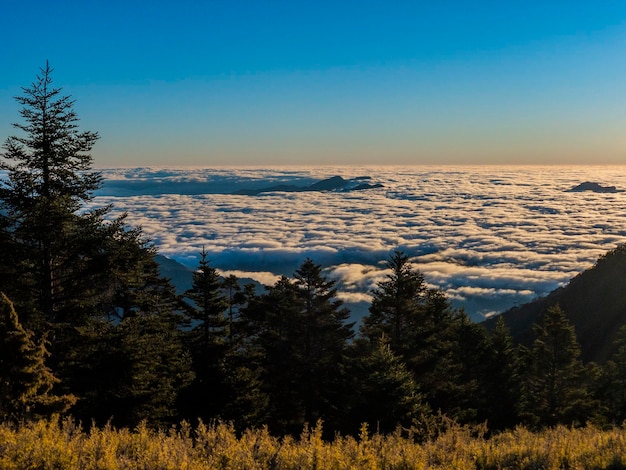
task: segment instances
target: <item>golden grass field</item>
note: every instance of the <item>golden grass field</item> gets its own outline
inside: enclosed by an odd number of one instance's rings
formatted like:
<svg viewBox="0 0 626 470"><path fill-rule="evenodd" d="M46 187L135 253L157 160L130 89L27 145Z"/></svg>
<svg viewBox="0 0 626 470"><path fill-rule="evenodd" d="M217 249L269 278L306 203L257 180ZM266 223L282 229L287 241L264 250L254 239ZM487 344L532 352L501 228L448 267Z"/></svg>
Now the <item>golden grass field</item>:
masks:
<svg viewBox="0 0 626 470"><path fill-rule="evenodd" d="M462 427L453 427L434 439L419 443L399 433L385 436L369 433L365 427L357 438L337 436L332 442L323 441L321 423L311 429L305 429L299 438L273 438L265 429L249 430L238 436L232 426L222 423L207 425L201 424L193 429L185 423L168 431L154 431L143 425L134 430L96 427L86 431L69 419L32 422L21 426L0 425L0 468L4 470L49 469L143 469L147 470L238 469L613 469L626 468L626 429L600 430L591 426L571 430L561 426L535 433L519 428L487 438Z"/></svg>

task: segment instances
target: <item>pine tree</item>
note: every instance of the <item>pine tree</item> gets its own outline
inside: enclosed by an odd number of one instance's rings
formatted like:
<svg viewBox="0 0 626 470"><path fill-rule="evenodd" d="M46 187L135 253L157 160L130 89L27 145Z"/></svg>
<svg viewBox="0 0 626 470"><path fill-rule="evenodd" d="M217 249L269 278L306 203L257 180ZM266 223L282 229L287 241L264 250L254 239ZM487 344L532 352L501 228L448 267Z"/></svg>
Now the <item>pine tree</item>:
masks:
<svg viewBox="0 0 626 470"><path fill-rule="evenodd" d="M246 301L246 296L242 289L238 278L232 274L222 280L222 286L224 293L224 297L227 303L228 333L228 340L233 346L240 341L240 336L244 332L240 331L241 322L239 309Z"/></svg>
<svg viewBox="0 0 626 470"><path fill-rule="evenodd" d="M284 276L247 310L246 315L257 324L258 332L256 341L263 355L263 376L264 390L269 397L268 412L271 428L277 432L300 432L304 423L312 423L324 418L328 430L332 429L338 419L341 400L345 390L341 365L344 359L348 342L353 337L352 324L347 323L349 312L336 297L334 281L327 280L322 274L321 267L308 258L294 274L294 282Z"/></svg>
<svg viewBox="0 0 626 470"><path fill-rule="evenodd" d="M247 284L242 289L239 279L233 275L224 278L222 286L227 303L228 333L226 354L224 360L226 400L221 414L223 418L233 422L239 430L266 425L267 419L268 397L263 388L262 376L263 364L263 352L255 341L258 332L255 325L243 312L257 299L255 284Z"/></svg>
<svg viewBox="0 0 626 470"><path fill-rule="evenodd" d="M626 419L626 326L622 326L618 332L614 344L615 351L609 360L602 369L601 394L606 407L609 420L615 424L622 424Z"/></svg>
<svg viewBox="0 0 626 470"><path fill-rule="evenodd" d="M194 273L192 286L183 296L190 300L187 305L187 314L190 319L192 330L187 334L189 347L192 353L195 373L195 380L185 392L184 397L186 412L206 420L220 416L229 398L229 388L227 384L228 369L226 363L230 348L229 337L229 323L225 313L228 307L228 302L223 293L223 281L215 269L211 267L207 258L207 253L202 250L198 268Z"/></svg>
<svg viewBox="0 0 626 470"><path fill-rule="evenodd" d="M137 371L136 364L168 365L160 369L169 376L162 380L165 385L179 375L186 376L184 361L177 365L174 358L166 360L162 351L177 351L177 358L184 358L179 328L183 323L181 304L170 282L160 276L155 247L145 238L140 229L126 227L125 216L114 218L108 216L109 207L86 210L85 206L102 182L101 174L91 169L92 159L89 153L98 137L96 132L78 131L78 119L73 109L74 101L52 85L52 70L47 63L34 83L17 100L23 106L20 113L25 123L14 125L21 135L7 138L0 159L0 167L8 176L0 181L0 283L15 302L24 324L38 336L50 331L47 365L61 381L55 388L65 392L76 391L82 398L75 410L88 418L98 401L115 400L109 390L120 390L127 384L126 405L128 420L149 400L149 392L142 396L134 373L124 375L112 373L99 357L111 357L113 364L125 364L128 370ZM173 405L173 399L164 392L153 395L155 400ZM171 412L155 407L152 411L157 419ZM153 348L141 342L141 335L151 339ZM128 345L135 343L142 347L130 352ZM159 378L149 383L156 391Z"/></svg>
<svg viewBox="0 0 626 470"><path fill-rule="evenodd" d="M112 409L116 424L131 426L145 420L152 424L171 424L177 421L179 397L182 392L193 380L192 360L184 345L181 331L171 315L160 314L158 315L141 315L124 320L116 330L115 338L124 357L117 365L120 374L123 378L113 389L115 401Z"/></svg>
<svg viewBox="0 0 626 470"><path fill-rule="evenodd" d="M350 313L336 297L335 282L327 279L321 274L321 266L307 258L294 275L295 281L293 285L301 310L301 314L305 329L303 338L305 399L305 421L311 424L323 417L330 421L335 406L334 399L339 399L335 392L341 389L341 385L337 380L340 376L339 364L342 362L348 342L353 336L352 323L347 323Z"/></svg>
<svg viewBox="0 0 626 470"><path fill-rule="evenodd" d="M184 339L185 318L178 297L169 281L158 276L158 267L142 271L140 286L125 299L124 307L112 321L94 321L77 329L77 334L72 337L63 363L66 374L65 383L82 398L72 410L74 415L83 420L94 420L100 425L110 420L119 426L133 426L143 420L156 425L171 424L180 418L180 413L186 406L181 397L194 378L192 358Z"/></svg>
<svg viewBox="0 0 626 470"><path fill-rule="evenodd" d="M489 346L485 363L485 381L483 385L487 399L483 417L487 420L491 430L500 430L512 427L519 422L519 409L521 397L521 379L519 371L520 365L519 356L511 335L504 322L503 317L499 316L496 322L495 328L490 332L489 341Z"/></svg>
<svg viewBox="0 0 626 470"><path fill-rule="evenodd" d="M44 341L35 342L32 333L25 330L20 323L16 312L11 302L4 294L0 293L0 420L16 420L48 416L53 413L65 412L76 400L72 395L55 395L51 390L59 381L45 364L47 353Z"/></svg>
<svg viewBox="0 0 626 470"><path fill-rule="evenodd" d="M388 339L389 348L404 362L425 395L432 409L451 413L457 407L462 368L459 358L455 353L456 343L463 315L451 308L450 303L442 291L428 288L422 274L412 266L407 255L397 250L391 256L388 262L389 273L384 281L380 282L373 292L369 315L364 318L361 328L361 341L375 343L383 336Z"/></svg>
<svg viewBox="0 0 626 470"><path fill-rule="evenodd" d="M302 339L304 335L304 326L301 320L301 311L290 279L283 276L272 286L267 288L267 293L251 299L243 313L252 341L246 348L247 362L251 369L257 372L262 386L261 402L258 407L265 406L264 415L268 418L267 423L272 431L279 434L300 432L305 421L303 405L302 380L304 361L302 354Z"/></svg>
<svg viewBox="0 0 626 470"><path fill-rule="evenodd" d="M347 373L351 382L346 418L347 422L344 426L344 431L350 433L356 433L363 423L367 423L370 428L382 433L393 432L399 425L408 429L414 420L423 418L431 412L411 373L400 359L391 349L384 336L380 340L367 347L366 352L359 348L354 351L356 354L349 363Z"/></svg>
<svg viewBox="0 0 626 470"><path fill-rule="evenodd" d="M432 385L434 392L430 394L432 406L445 412L447 416L455 419L460 422L477 424L484 421L484 410L488 403L485 382L490 379L486 369L488 361L488 340L486 331L482 326L471 321L463 311L456 313L449 327L439 335L434 336L442 339L438 349L440 355L433 371L425 375Z"/></svg>
<svg viewBox="0 0 626 470"><path fill-rule="evenodd" d="M379 282L376 289L371 292L372 300L368 315L363 320L361 328L361 336L377 342L383 334L387 338L392 349L402 356L406 356L406 347L412 347L412 335L416 329L421 328L422 313L427 291L423 275L411 266L408 255L396 249L387 263L387 268L391 271L386 280Z"/></svg>
<svg viewBox="0 0 626 470"><path fill-rule="evenodd" d="M203 249L198 268L193 275L192 287L184 295L193 302L189 305L188 313L193 323L193 329L198 333L197 346L207 360L212 346L223 345L229 335L228 326L228 321L225 314L229 304L223 293L223 282L216 269L210 266L207 258L207 254Z"/></svg>
<svg viewBox="0 0 626 470"><path fill-rule="evenodd" d="M585 374L586 370L580 359L580 347L577 342L574 330L560 306L556 305L549 308L541 320L534 328L535 338L530 351L529 364L525 379L522 408L524 413L530 420L532 424L546 425L550 426L558 424L584 424L593 414L596 404L588 392Z"/></svg>
<svg viewBox="0 0 626 470"><path fill-rule="evenodd" d="M0 184L0 209L19 250L17 269L22 284L19 299L35 299L36 303L26 310L27 317L34 311L41 312L44 321L53 323L64 322L71 311L89 309L87 292L81 292L81 301L77 303L76 286L85 287L84 281L89 270L89 256L84 243L101 223L102 209L80 215L79 210L101 183L101 174L90 169L92 160L89 152L98 138L98 133L78 130L76 114L70 96L60 96L61 89L52 87L52 70L47 63L33 84L23 89L24 95L15 99L23 106L20 113L25 122L13 125L24 135L8 137L4 145L4 152L1 156L0 169L7 170L7 179Z"/></svg>

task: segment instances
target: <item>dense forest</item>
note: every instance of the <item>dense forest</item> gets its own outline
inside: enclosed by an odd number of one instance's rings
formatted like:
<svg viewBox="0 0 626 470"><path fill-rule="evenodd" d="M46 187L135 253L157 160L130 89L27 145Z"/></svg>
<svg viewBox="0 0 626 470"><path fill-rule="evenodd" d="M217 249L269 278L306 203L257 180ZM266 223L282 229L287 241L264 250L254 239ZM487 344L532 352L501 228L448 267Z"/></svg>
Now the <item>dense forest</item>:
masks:
<svg viewBox="0 0 626 470"><path fill-rule="evenodd" d="M388 258L389 276L374 288L369 312L358 329L349 321L350 313L336 297L334 282L323 275L322 266L307 258L290 278L284 277L260 294L234 277L221 278L203 252L190 290L179 296L168 279L160 277L155 248L138 227L130 227L123 218L110 217L110 208L84 209L103 179L93 168L90 152L99 134L79 129L72 99L54 87L48 64L18 100L22 122L14 125L19 134L6 139L0 158L0 168L6 172L0 188L0 421L17 422L65 413L82 422L123 427L144 423L157 428L175 423L220 420L231 422L236 430L266 426L272 435L299 435L306 423L324 422L325 434L358 435L364 423L382 434L401 429L424 438L448 420L467 425L486 423L490 431L511 429L520 423L534 429L553 425L620 424L626 419L626 329L620 330L606 362L582 361L581 350L566 312L558 304L546 305L533 327L530 341L517 344L501 318L489 327L471 322L462 310L454 309L443 290L428 288L422 275L405 253L395 250Z"/></svg>

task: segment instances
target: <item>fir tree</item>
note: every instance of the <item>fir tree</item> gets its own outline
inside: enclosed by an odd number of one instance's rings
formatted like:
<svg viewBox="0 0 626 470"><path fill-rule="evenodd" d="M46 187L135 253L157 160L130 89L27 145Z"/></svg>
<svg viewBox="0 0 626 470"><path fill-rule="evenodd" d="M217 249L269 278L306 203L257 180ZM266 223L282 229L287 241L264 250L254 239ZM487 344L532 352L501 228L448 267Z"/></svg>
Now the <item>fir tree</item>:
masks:
<svg viewBox="0 0 626 470"><path fill-rule="evenodd" d="M301 309L300 314L305 328L303 340L305 399L305 421L313 424L320 418L331 419L335 405L334 400L341 397L335 393L341 389L341 385L337 380L340 376L339 364L342 362L348 342L353 336L352 323L347 323L350 313L336 297L335 282L327 279L321 274L321 266L316 264L310 259L306 259L294 275L295 281L293 285Z"/></svg>
<svg viewBox="0 0 626 470"><path fill-rule="evenodd" d="M500 430L512 427L519 422L519 409L521 397L521 384L519 356L511 335L504 322L503 317L499 316L496 322L495 328L490 332L489 339L487 357L485 361L485 381L483 385L487 399L484 410L483 416L488 422L490 430Z"/></svg>
<svg viewBox="0 0 626 470"><path fill-rule="evenodd" d="M268 413L272 429L279 432L300 432L305 422L312 423L321 418L325 420L328 429L332 429L338 419L342 394L345 390L341 365L343 361L348 342L353 337L352 325L347 322L349 312L336 297L335 281L329 281L322 275L320 266L307 258L294 275L295 281L283 277L247 310L247 316L258 324L257 342L263 354L263 376L264 390L269 397Z"/></svg>
<svg viewBox="0 0 626 470"><path fill-rule="evenodd" d="M301 320L301 311L291 281L285 277L281 277L273 286L269 287L267 293L251 300L243 312L245 318L250 327L251 343L246 348L248 363L259 375L262 387L262 396L266 397L257 407L265 406L264 414L269 418L267 424L274 433L300 432L305 421L303 406L302 375L304 363L301 351L304 326Z"/></svg>
<svg viewBox="0 0 626 470"><path fill-rule="evenodd" d="M33 84L23 89L24 95L15 99L23 106L20 113L25 122L13 124L24 135L8 137L4 145L4 152L1 156L0 169L7 170L7 179L0 184L1 211L19 252L17 267L22 286L19 300L35 299L36 303L26 310L27 316L36 311L41 312L44 321L53 323L64 322L70 311L83 307L89 308L87 291L76 295L76 286L85 287L84 281L89 270L89 254L84 251L84 241L91 238L94 226L101 225L103 211L99 210L80 215L79 210L101 183L100 173L91 170L92 159L89 153L98 137L97 133L78 130L76 114L70 97L60 95L61 90L52 86L52 70L47 63ZM75 302L80 295L81 303Z"/></svg>
<svg viewBox="0 0 626 470"><path fill-rule="evenodd" d="M181 392L190 384L194 377L191 358L183 343L182 334L172 316L165 314L143 315L125 319L116 330L115 339L124 359L116 365L123 380L117 382L113 390L115 401L112 410L115 423L126 426L135 425L144 419L153 424L173 424L178 418L177 406Z"/></svg>
<svg viewBox="0 0 626 470"><path fill-rule="evenodd" d="M463 365L455 353L457 337L462 316L452 308L444 293L440 290L427 288L422 274L412 266L407 255L397 250L391 256L388 262L390 272L385 280L380 282L373 292L369 315L364 318L361 328L362 341L374 343L384 336L393 352L399 356L413 374L416 381L425 394L428 402L433 409L451 413L458 405L458 396Z"/></svg>
<svg viewBox="0 0 626 470"><path fill-rule="evenodd" d="M409 257L401 251L396 250L391 256L386 266L390 271L386 280L379 282L376 289L371 292L372 300L368 315L363 320L361 328L361 336L376 341L384 334L393 350L404 357L407 349L413 341L410 337L416 329L421 327L422 313L427 291L423 275L412 267L409 261Z"/></svg>
<svg viewBox="0 0 626 470"><path fill-rule="evenodd" d="M127 388L126 400L135 399L135 405L126 405L128 421L134 418L149 396L140 394L136 375L114 374L100 357L112 357L114 364L126 364L128 370L137 371L137 364L170 364L158 370L170 376L163 379L163 385L186 373L184 363L176 365L174 359L166 361L158 349L177 351L177 358L184 358L179 328L183 323L180 302L170 282L160 276L154 247L140 230L126 227L125 216L116 218L107 217L109 207L86 210L85 205L101 185L101 175L91 169L92 159L89 153L98 137L97 132L79 131L73 100L52 85L52 69L46 64L34 83L17 100L23 106L20 113L25 123L13 125L22 134L7 138L0 159L0 167L8 176L0 182L0 283L15 302L25 325L39 337L48 331L50 357L46 363L61 381L55 388L66 392L75 390L83 398L76 410L87 418L98 402L115 401L112 390ZM172 398L164 392L153 396L162 403L173 403ZM155 349L151 350L134 335L149 337ZM152 411L156 420L168 413L155 405ZM128 345L134 343L141 345L138 350L130 351ZM159 381L155 378L151 386L156 389Z"/></svg>
<svg viewBox="0 0 626 470"><path fill-rule="evenodd" d="M618 332L614 345L615 350L609 361L602 367L601 391L600 392L606 407L609 420L615 424L622 424L626 419L626 326L622 326Z"/></svg>
<svg viewBox="0 0 626 470"><path fill-rule="evenodd" d="M240 341L240 337L242 333L238 327L240 323L240 314L239 310L246 301L246 296L242 289L238 278L232 274L222 280L222 286L224 293L224 297L227 303L228 333L228 340L233 346Z"/></svg>
<svg viewBox="0 0 626 470"><path fill-rule="evenodd" d="M539 324L534 327L535 339L529 354L529 364L525 379L522 409L532 424L546 425L550 426L558 424L584 424L593 414L596 404L588 392L585 374L586 370L580 359L580 347L577 342L574 330L560 306L557 305L549 308Z"/></svg>
<svg viewBox="0 0 626 470"><path fill-rule="evenodd" d="M207 254L203 249L198 268L193 275L192 287L184 295L193 302L189 305L188 313L193 323L193 328L197 333L197 348L201 351L205 360L210 356L211 347L217 345L223 345L229 335L227 319L225 313L228 307L228 302L223 293L223 281L214 268L210 266L207 258Z"/></svg>
<svg viewBox="0 0 626 470"><path fill-rule="evenodd" d="M226 360L229 352L229 324L225 313L229 305L223 293L223 281L214 268L210 266L206 253L203 249L198 268L193 275L192 287L183 296L191 301L187 304L187 314L190 319L192 330L187 334L189 347L192 352L195 374L195 382L185 391L184 400L188 413L195 413L196 416L206 420L220 416L229 397Z"/></svg>
<svg viewBox="0 0 626 470"><path fill-rule="evenodd" d="M355 357L349 362L347 373L352 384L349 393L349 399L345 400L348 405L346 411L348 424L345 431L355 434L363 423L367 423L370 428L382 433L392 432L399 426L407 428L416 420L430 414L430 410L411 373L400 359L391 349L384 336L365 351L357 349Z"/></svg>

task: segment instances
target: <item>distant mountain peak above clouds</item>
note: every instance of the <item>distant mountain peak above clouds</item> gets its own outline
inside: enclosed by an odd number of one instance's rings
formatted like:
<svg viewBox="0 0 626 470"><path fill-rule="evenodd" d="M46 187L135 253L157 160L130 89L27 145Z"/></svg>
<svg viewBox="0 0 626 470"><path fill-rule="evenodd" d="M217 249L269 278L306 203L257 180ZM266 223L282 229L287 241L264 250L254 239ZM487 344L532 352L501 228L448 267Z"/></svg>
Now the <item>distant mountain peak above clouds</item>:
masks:
<svg viewBox="0 0 626 470"><path fill-rule="evenodd" d="M380 183L376 183L372 184L368 182L372 178L368 176L361 176L345 180L342 176L334 176L306 186L290 185L276 185L263 188L237 190L232 194L243 195L250 195L252 196L272 192L306 192L310 191L323 192L331 191L338 192L344 192L365 190L385 187Z"/></svg>
<svg viewBox="0 0 626 470"><path fill-rule="evenodd" d="M580 192L587 191L599 193L613 193L622 192L622 190L618 190L615 186L603 186L596 182L587 182L589 181L578 184L567 191L572 192Z"/></svg>

